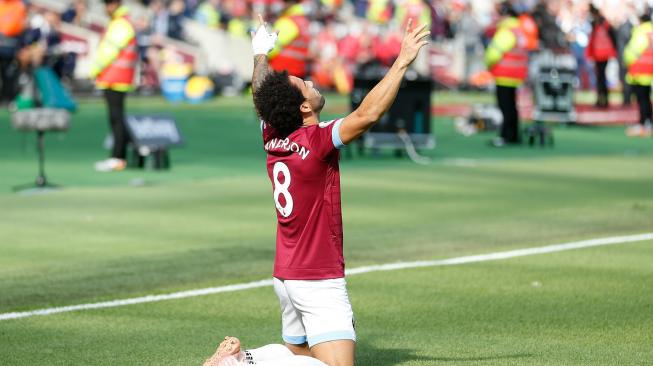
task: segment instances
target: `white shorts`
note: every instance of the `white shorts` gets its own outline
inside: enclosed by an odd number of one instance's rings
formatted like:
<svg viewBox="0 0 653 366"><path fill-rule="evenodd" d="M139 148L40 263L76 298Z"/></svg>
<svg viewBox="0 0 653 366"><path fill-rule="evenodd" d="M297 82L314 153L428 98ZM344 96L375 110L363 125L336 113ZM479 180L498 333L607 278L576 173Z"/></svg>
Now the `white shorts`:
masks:
<svg viewBox="0 0 653 366"><path fill-rule="evenodd" d="M356 340L353 313L346 289L346 283L345 278L321 280L280 280L274 277L274 289L279 299L282 313L282 336L285 343L298 345L308 342L309 347L325 342L337 340Z"/></svg>

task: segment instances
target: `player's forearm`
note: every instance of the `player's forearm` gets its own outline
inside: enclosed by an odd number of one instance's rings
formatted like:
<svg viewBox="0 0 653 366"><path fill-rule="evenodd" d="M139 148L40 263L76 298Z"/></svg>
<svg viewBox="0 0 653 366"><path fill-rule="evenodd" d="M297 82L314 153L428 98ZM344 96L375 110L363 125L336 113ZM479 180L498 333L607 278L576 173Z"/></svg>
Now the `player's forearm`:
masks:
<svg viewBox="0 0 653 366"><path fill-rule="evenodd" d="M391 106L394 102L400 86L408 66L408 63L396 61L386 75L368 94L364 99L361 104L353 113L346 117L339 130L341 139L344 144L348 144L360 136L372 127L376 123Z"/></svg>
<svg viewBox="0 0 653 366"><path fill-rule="evenodd" d="M380 119L387 111L395 101L399 88L406 72L408 66L398 61L396 61L385 76L368 94L364 99L359 107L356 111L370 127Z"/></svg>
<svg viewBox="0 0 653 366"><path fill-rule="evenodd" d="M421 48L428 44L428 41L424 40L430 33L426 28L426 24L412 29L412 19L409 19L407 26L407 31L402 42L402 47L397 59L385 76L368 94L357 109L341 121L339 131L340 139L345 145L359 137L376 123L391 106L394 102L398 93L400 86L408 67L415 59Z"/></svg>
<svg viewBox="0 0 653 366"><path fill-rule="evenodd" d="M254 93L261 84L269 72L268 60L267 55L262 54L254 55L254 68L252 80L252 87Z"/></svg>

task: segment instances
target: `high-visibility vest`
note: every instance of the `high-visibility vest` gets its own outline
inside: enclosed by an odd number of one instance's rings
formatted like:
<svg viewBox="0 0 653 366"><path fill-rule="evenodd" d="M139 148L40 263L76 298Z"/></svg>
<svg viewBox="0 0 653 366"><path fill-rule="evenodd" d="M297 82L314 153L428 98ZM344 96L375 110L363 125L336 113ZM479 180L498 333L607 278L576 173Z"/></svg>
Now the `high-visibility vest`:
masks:
<svg viewBox="0 0 653 366"><path fill-rule="evenodd" d="M648 38L648 46L635 62L630 65L628 69L628 74L631 78L638 79L653 79L653 32L648 32L647 36Z"/></svg>
<svg viewBox="0 0 653 366"><path fill-rule="evenodd" d="M514 81L512 86L517 86L523 82L528 76L528 52L526 46L526 38L522 29L518 26L514 27L510 27L510 31L515 35L516 42L513 48L504 53L500 61L493 65L490 69L490 71L497 81L500 80L509 80Z"/></svg>
<svg viewBox="0 0 653 366"><path fill-rule="evenodd" d="M220 24L221 15L217 9L209 2L205 2L197 9L195 18L202 23L211 28L218 28Z"/></svg>
<svg viewBox="0 0 653 366"><path fill-rule="evenodd" d="M397 24L404 29L407 24L408 19L412 18L414 25L421 25L426 24L429 29L432 23L431 10L426 2L422 0L402 0L397 3L394 16Z"/></svg>
<svg viewBox="0 0 653 366"><path fill-rule="evenodd" d="M131 89L134 79L138 58L136 36L133 24L127 15L127 10L124 8L120 8L114 14L114 16L105 33L99 47L100 53L105 48L119 48L119 46L113 43L117 40L125 46L118 50L118 55L112 61L102 58L111 56L100 54L95 63L104 64L109 63L103 68L99 72L96 79L96 86L100 89L109 89L119 91L127 91ZM109 34L109 32L116 32L116 35Z"/></svg>
<svg viewBox="0 0 653 366"><path fill-rule="evenodd" d="M386 24L392 17L392 2L389 0L369 0L368 2L367 19L373 22L380 24Z"/></svg>
<svg viewBox="0 0 653 366"><path fill-rule="evenodd" d="M616 57L617 53L609 34L609 25L605 20L602 23L594 27L593 31L590 37L590 42L587 49L587 53L590 58L596 61L603 62Z"/></svg>
<svg viewBox="0 0 653 366"><path fill-rule="evenodd" d="M321 0L321 3L329 9L333 10L341 7L343 2L342 0Z"/></svg>
<svg viewBox="0 0 653 366"><path fill-rule="evenodd" d="M24 29L27 16L27 11L25 6L21 0L5 0L0 2L0 35L10 38L18 37Z"/></svg>
<svg viewBox="0 0 653 366"><path fill-rule="evenodd" d="M309 45L310 41L309 28L310 23L304 15L292 15L288 17L296 24L300 34L289 44L282 48L278 54L269 60L269 65L273 70L278 71L287 70L289 74L297 77L304 78L307 73L306 67L309 54Z"/></svg>
<svg viewBox="0 0 653 366"><path fill-rule="evenodd" d="M0 56L13 58L19 47L19 36L24 30L27 14L26 8L22 1L18 0L0 0Z"/></svg>
<svg viewBox="0 0 653 366"><path fill-rule="evenodd" d="M523 14L519 16L520 26L524 33L526 37L526 46L527 50L532 51L539 49L539 29L532 16L527 14Z"/></svg>

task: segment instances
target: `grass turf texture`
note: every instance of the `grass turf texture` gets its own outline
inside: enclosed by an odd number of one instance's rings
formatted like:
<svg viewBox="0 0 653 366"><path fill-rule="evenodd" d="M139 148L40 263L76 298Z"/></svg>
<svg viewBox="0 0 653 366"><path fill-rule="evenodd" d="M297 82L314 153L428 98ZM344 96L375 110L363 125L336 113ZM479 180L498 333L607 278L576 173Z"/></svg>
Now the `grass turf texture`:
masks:
<svg viewBox="0 0 653 366"><path fill-rule="evenodd" d="M129 100L130 112L168 112L176 117L189 145L173 152L171 172L131 171L115 174L93 173L92 162L105 156L100 147L106 128L104 105L95 101L84 102L68 134L47 136L47 170L52 181L66 187L59 192L41 195L15 195L10 187L33 180L36 164L32 136L22 137L5 123L0 125L0 208L0 312L91 302L242 282L269 277L274 252L274 211L256 119L246 99L221 99L203 106L170 106L157 99ZM454 134L451 121L442 119L433 123L440 147L428 154L435 162L426 168L385 154L342 161L343 203L348 266L449 257L574 240L650 231L653 227L653 140L626 139L621 128L558 128L554 150L524 147L495 150L485 146L488 135L465 138ZM359 328L359 365L502 364L642 364L651 361L653 295L645 289L653 280L651 242L462 266L367 274L349 280ZM184 300L0 322L0 364L21 365L46 361L51 364L196 364L209 355L216 342L225 334L239 335L248 346L279 342L278 305L270 288ZM343 99L329 98L331 118L346 111Z"/></svg>

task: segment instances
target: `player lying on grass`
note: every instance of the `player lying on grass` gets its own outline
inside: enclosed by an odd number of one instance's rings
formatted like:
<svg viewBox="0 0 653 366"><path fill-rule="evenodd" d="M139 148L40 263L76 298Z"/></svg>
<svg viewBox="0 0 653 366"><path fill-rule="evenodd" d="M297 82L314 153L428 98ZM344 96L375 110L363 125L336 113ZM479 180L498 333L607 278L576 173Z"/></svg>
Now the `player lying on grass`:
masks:
<svg viewBox="0 0 653 366"><path fill-rule="evenodd" d="M210 358L206 360L203 366L243 366L247 365L268 366L327 366L322 362L314 358L305 356L296 356L285 346L278 344L267 345L256 349L247 350L243 351L238 338L227 336L220 344L214 355Z"/></svg>
<svg viewBox="0 0 653 366"><path fill-rule="evenodd" d="M252 38L255 65L252 83L255 107L261 119L264 150L267 154L267 171L273 187L278 222L276 240L276 252L273 278L275 291L280 301L282 316L282 336L286 345L294 354L312 356L331 366L353 366L356 340L353 313L346 288L343 249L343 234L340 198L339 150L371 128L393 104L406 71L422 47L429 42L424 39L431 33L422 26L413 28L409 19L398 58L382 80L372 89L355 111L344 118L320 123L320 114L326 100L311 82L280 72L269 71L266 54L275 46L277 34L269 32L261 18L261 25Z"/></svg>

